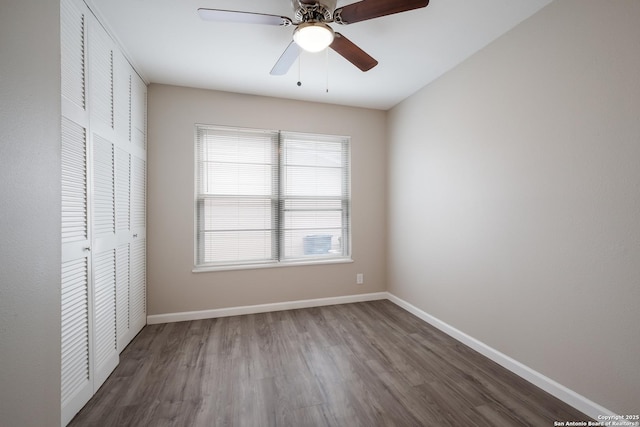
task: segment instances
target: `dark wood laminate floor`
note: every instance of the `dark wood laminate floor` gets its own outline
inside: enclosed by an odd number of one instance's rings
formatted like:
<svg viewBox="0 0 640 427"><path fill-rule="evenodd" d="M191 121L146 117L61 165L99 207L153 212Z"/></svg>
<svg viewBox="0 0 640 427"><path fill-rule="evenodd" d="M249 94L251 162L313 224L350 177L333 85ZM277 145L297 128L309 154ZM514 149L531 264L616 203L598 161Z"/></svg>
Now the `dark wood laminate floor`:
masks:
<svg viewBox="0 0 640 427"><path fill-rule="evenodd" d="M553 426L554 421L589 420L586 416L437 330L390 302L378 301L147 326L122 353L120 364L98 392L73 420L70 426L341 426Z"/></svg>

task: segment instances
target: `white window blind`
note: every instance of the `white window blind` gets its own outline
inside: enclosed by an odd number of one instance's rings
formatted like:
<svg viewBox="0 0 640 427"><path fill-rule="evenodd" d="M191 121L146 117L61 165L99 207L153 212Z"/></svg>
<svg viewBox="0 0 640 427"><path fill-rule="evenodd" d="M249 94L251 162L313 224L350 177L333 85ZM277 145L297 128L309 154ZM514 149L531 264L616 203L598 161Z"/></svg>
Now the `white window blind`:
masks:
<svg viewBox="0 0 640 427"><path fill-rule="evenodd" d="M315 257L348 257L350 196L349 163L349 138L341 137L281 132L282 153L281 164L281 224L282 260Z"/></svg>
<svg viewBox="0 0 640 427"><path fill-rule="evenodd" d="M196 236L195 267L286 263L350 258L350 210L349 137L196 125Z"/></svg>

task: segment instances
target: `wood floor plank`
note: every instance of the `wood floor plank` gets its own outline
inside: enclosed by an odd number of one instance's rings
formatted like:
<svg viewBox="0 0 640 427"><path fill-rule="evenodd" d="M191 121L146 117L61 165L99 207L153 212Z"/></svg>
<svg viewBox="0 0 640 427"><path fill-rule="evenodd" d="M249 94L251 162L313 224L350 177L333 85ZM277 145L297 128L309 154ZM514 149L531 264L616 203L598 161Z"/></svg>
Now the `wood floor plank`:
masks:
<svg viewBox="0 0 640 427"><path fill-rule="evenodd" d="M96 394L71 422L69 426L178 426L182 427L241 426L526 426L552 425L555 420L589 420L584 415L388 301L360 303L146 326L122 353L120 364Z"/></svg>
<svg viewBox="0 0 640 427"><path fill-rule="evenodd" d="M285 421L284 426L299 427L327 427L339 425L337 420L327 410L325 404L321 404L297 409L291 412L289 419Z"/></svg>

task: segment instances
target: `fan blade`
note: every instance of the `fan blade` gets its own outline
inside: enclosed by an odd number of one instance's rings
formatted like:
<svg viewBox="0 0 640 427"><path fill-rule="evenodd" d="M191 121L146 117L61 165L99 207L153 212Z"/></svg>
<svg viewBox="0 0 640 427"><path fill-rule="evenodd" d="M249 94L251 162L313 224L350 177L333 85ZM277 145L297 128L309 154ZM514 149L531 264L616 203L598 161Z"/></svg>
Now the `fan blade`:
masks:
<svg viewBox="0 0 640 427"><path fill-rule="evenodd" d="M269 25L278 26L287 26L293 24L290 18L274 15L262 14L249 12L233 11L198 8L198 13L201 19L209 21L228 22Z"/></svg>
<svg viewBox="0 0 640 427"><path fill-rule="evenodd" d="M373 58L344 36L336 31L334 39L330 47L354 65L364 72L368 71L377 65L378 61Z"/></svg>
<svg viewBox="0 0 640 427"><path fill-rule="evenodd" d="M301 49L293 40L285 50L276 63L270 72L271 75L285 75L298 57L300 53Z"/></svg>
<svg viewBox="0 0 640 427"><path fill-rule="evenodd" d="M364 0L350 4L340 8L336 9L334 13L335 21L340 24L349 24L393 14L425 7L429 4L429 0Z"/></svg>

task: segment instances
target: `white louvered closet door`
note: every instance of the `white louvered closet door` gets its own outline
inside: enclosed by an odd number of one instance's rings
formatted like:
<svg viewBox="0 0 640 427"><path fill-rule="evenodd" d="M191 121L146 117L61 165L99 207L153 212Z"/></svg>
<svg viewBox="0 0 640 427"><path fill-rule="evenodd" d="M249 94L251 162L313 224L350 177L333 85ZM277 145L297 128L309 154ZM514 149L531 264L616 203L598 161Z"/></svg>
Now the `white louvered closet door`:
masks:
<svg viewBox="0 0 640 427"><path fill-rule="evenodd" d="M132 162L131 177L131 222L133 241L132 240L130 261L131 267L130 318L133 333L137 333L146 323L146 169L146 158L147 140L146 134L147 88L143 81L135 73L132 77L131 96L131 158Z"/></svg>
<svg viewBox="0 0 640 427"><path fill-rule="evenodd" d="M146 86L82 0L61 0L61 68L62 106L61 132L62 138L62 261L61 270L62 350L61 385L62 425L66 425L99 388L119 362L119 352L130 342L146 323Z"/></svg>
<svg viewBox="0 0 640 427"><path fill-rule="evenodd" d="M116 266L117 278L117 328L118 348L121 352L146 323L146 247L145 243L146 203L146 86L126 60L122 54L118 53L115 58L116 69L115 78L115 128L117 136L115 153L116 211L116 226L117 248Z"/></svg>
<svg viewBox="0 0 640 427"><path fill-rule="evenodd" d="M92 346L92 323L90 278L91 274L89 252L90 247L88 238L87 173L86 164L87 156L86 129L78 124L63 116L62 121L62 259L61 276L61 309L62 313L61 336L61 401L64 419L66 412L73 414L85 404L93 393L92 356L90 350Z"/></svg>
<svg viewBox="0 0 640 427"><path fill-rule="evenodd" d="M93 286L94 392L98 389L117 365L119 360L117 340L116 288L116 259L117 249L116 226L116 146L114 86L115 60L115 47L112 39L92 16L89 28L89 96L91 163L91 211Z"/></svg>
<svg viewBox="0 0 640 427"><path fill-rule="evenodd" d="M134 238L131 247L131 252L130 263L131 267L130 318L132 330L136 333L146 324L146 238L145 234L146 212L146 163L145 159L137 156L133 156L132 173L132 226Z"/></svg>
<svg viewBox="0 0 640 427"><path fill-rule="evenodd" d="M115 58L114 89L114 114L116 137L115 159L116 231L117 244L116 253L116 304L117 322L116 326L118 351L122 351L133 337L131 328L129 312L130 308L130 267L131 221L130 211L131 207L131 156L129 148L129 143L131 108L130 96L131 88L131 67L121 53L117 52Z"/></svg>
<svg viewBox="0 0 640 427"><path fill-rule="evenodd" d="M117 239L116 258L116 301L118 350L122 351L135 335L132 331L130 317L130 295L131 273L130 269L131 239L132 241L130 214L131 184L131 156L127 150L116 146L115 159L116 221L116 235Z"/></svg>
<svg viewBox="0 0 640 427"><path fill-rule="evenodd" d="M87 41L88 11L83 3L72 0L63 0L61 4L61 61L62 117L61 121L62 191L62 208L61 321L61 422L64 426L93 395L92 326L92 301L90 244L89 181L88 171L89 163L89 153L88 138L89 118L87 107Z"/></svg>

